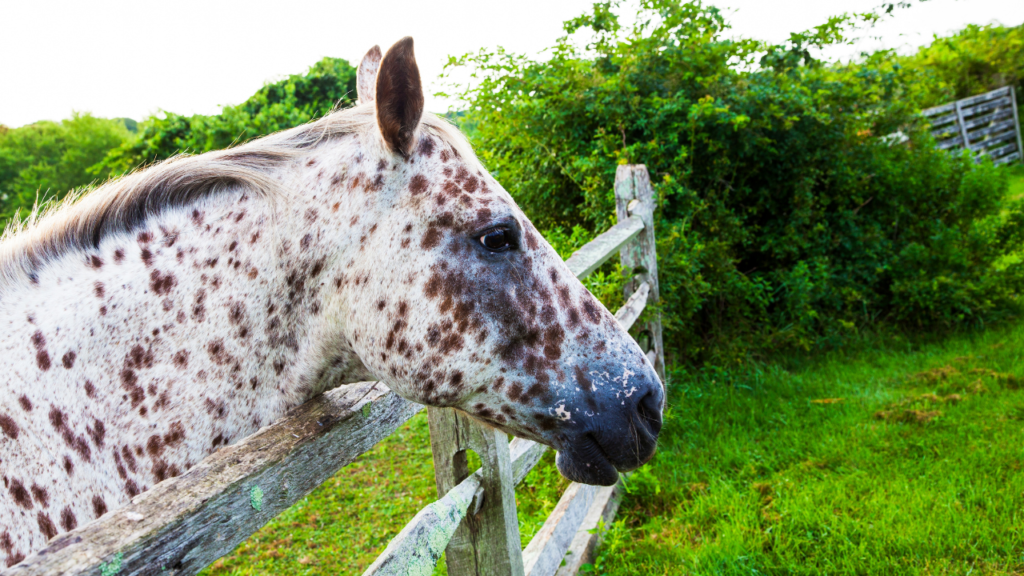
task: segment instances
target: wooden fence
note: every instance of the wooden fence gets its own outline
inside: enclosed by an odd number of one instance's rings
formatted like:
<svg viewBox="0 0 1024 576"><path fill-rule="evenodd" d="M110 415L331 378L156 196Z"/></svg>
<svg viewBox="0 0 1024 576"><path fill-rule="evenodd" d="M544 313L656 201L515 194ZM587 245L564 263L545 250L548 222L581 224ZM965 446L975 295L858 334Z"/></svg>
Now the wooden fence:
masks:
<svg viewBox="0 0 1024 576"><path fill-rule="evenodd" d="M182 476L164 481L134 498L129 505L49 541L49 546L2 573L6 575L193 575L233 548L418 413L423 407L400 398L378 382L345 385L305 403L280 420L236 444L221 449ZM452 409L427 408L439 499L418 512L363 575L429 575L444 551L450 576L568 576L590 559L600 536L595 529L601 521L610 522L619 506L620 486L600 487L572 483L526 549L521 551L514 490L546 451L545 446L517 438L510 443L507 436ZM618 251L624 267L637 273L626 289L627 302L615 315L624 328L632 327L647 304L659 301L653 218L654 195L645 166L618 166L615 185L618 224L575 253L566 263L580 279L588 275ZM647 353L661 377L665 378L660 318L655 312L641 330L651 347ZM467 467L467 449L478 453L483 466L471 474Z"/></svg>
<svg viewBox="0 0 1024 576"><path fill-rule="evenodd" d="M996 165L1024 159L1024 154L1014 88L1005 87L999 89L926 110L921 113L931 122L933 136L939 140L938 149L968 149L979 154L991 157Z"/></svg>

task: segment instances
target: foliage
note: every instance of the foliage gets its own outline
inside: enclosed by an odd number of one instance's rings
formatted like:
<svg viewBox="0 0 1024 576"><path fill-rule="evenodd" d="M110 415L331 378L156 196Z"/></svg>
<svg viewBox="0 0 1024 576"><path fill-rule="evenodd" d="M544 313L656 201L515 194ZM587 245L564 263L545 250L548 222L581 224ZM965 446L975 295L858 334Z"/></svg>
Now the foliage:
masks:
<svg viewBox="0 0 1024 576"><path fill-rule="evenodd" d="M879 321L933 328L987 322L1015 311L1021 273L1017 266L993 266L1014 247L997 241L1013 223L1018 207L1001 205L1006 185L1000 170L937 150L917 122L911 83L921 78L882 52L850 65L827 65L812 58L810 49L847 41L850 31L877 18L872 14L840 16L779 46L726 39L723 13L703 3L641 0L633 26L620 25L617 2L596 3L593 12L565 23L566 33L540 62L495 49L451 59L449 66L468 68L474 81L452 89L467 105L466 123L482 160L539 226L554 231L582 226L591 236L607 227L614 212L612 185L618 163L644 163L651 172L659 198L659 261L668 349L696 362L733 363L758 352L836 344ZM904 146L882 136L899 131L909 136Z"/></svg>
<svg viewBox="0 0 1024 576"><path fill-rule="evenodd" d="M1024 25L1009 27L994 24L982 26L971 24L949 37L936 37L931 44L920 48L915 54L895 58L902 66L919 74L920 78L915 84L918 102L924 107L936 106L957 99L964 98L1008 85L1015 87L1019 106L1024 105Z"/></svg>
<svg viewBox="0 0 1024 576"><path fill-rule="evenodd" d="M59 123L44 121L13 129L0 129L0 224L19 211L31 210L37 199L46 200L63 197L69 191L107 178L108 172L91 169L111 150L130 140L131 135L122 119L109 120L75 112L72 117Z"/></svg>
<svg viewBox="0 0 1024 576"><path fill-rule="evenodd" d="M121 173L142 165L159 161L180 153L200 153L223 148L257 137L303 124L328 113L337 106L353 105L355 99L356 69L343 59L326 57L314 65L303 75L292 75L285 79L266 85L243 103L236 106L225 106L219 115L200 115L186 116L170 112L148 118L140 124L138 138L113 151L103 163L106 168Z"/></svg>

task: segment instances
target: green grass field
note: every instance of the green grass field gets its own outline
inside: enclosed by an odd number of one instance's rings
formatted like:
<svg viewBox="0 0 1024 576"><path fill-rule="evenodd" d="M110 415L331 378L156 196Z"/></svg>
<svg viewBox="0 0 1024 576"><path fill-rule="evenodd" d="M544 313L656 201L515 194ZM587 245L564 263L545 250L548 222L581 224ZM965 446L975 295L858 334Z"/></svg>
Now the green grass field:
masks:
<svg viewBox="0 0 1024 576"><path fill-rule="evenodd" d="M782 359L736 371L671 372L666 423L654 461L628 479L628 493L591 572L609 574L1024 574L1024 328L1023 324L925 341L894 337L873 339L856 349ZM206 574L360 574L416 512L435 498L426 414L421 414L208 569ZM558 475L550 452L517 491L524 547L540 526L568 483ZM1024 196L1024 167L1010 168L1010 198Z"/></svg>

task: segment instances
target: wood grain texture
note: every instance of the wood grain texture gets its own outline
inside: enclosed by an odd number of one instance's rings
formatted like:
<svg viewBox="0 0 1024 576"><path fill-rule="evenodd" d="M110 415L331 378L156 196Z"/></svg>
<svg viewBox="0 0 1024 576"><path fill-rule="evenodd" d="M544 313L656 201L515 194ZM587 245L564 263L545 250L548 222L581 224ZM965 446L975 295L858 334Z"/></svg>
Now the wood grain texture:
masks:
<svg viewBox="0 0 1024 576"><path fill-rule="evenodd" d="M607 527L613 521L621 501L623 490L621 482L613 486L596 488L593 501L564 558L566 563L555 572L555 576L575 576L583 565L593 561L595 552L603 536L599 528L602 522Z"/></svg>
<svg viewBox="0 0 1024 576"><path fill-rule="evenodd" d="M643 311L646 306L650 288L649 283L643 282L638 288L629 298L622 308L621 308L614 314L616 319L624 329L629 330Z"/></svg>
<svg viewBox="0 0 1024 576"><path fill-rule="evenodd" d="M654 192L647 169L644 165L619 165L616 172L615 187L616 211L620 223L638 217L643 221L644 227L634 242L624 245L620 250L620 258L624 268L632 270L638 275L625 286L625 296L627 301L643 282L649 284L648 304L655 304L660 301L654 221L655 201ZM642 328L650 335L651 346L656 352L654 368L664 383L665 377L664 355L661 316L656 311ZM640 201L634 204L630 207L633 200Z"/></svg>
<svg viewBox="0 0 1024 576"><path fill-rule="evenodd" d="M532 469L538 462L548 447L530 440L515 438L510 444L510 452L513 464L513 485L517 485L522 482Z"/></svg>
<svg viewBox="0 0 1024 576"><path fill-rule="evenodd" d="M514 489L514 468L507 436L503 432L477 422L464 413L454 409L430 407L428 413L438 495L443 496L468 477L467 450L474 450L481 459L481 487L483 491L483 501L477 513L467 516L454 533L446 549L446 563L449 576L524 576ZM520 454L524 456L532 452L524 451Z"/></svg>
<svg viewBox="0 0 1024 576"><path fill-rule="evenodd" d="M431 576L437 562L467 513L481 485L482 473L477 471L443 496L423 509L391 540L383 553L364 571L363 576Z"/></svg>
<svg viewBox="0 0 1024 576"><path fill-rule="evenodd" d="M593 503L596 487L573 482L566 490L553 511L523 552L524 567L527 576L553 576L558 569L563 558L569 548Z"/></svg>
<svg viewBox="0 0 1024 576"><path fill-rule="evenodd" d="M3 576L104 574L133 575L192 575L232 550L235 546L411 418L422 406L403 400L378 382L346 385L310 400L277 422L234 445L220 449L184 475L160 483L133 499L131 504L50 541L48 547L3 572Z"/></svg>
<svg viewBox="0 0 1024 576"><path fill-rule="evenodd" d="M620 218L620 222L610 229L596 238L574 253L566 262L570 270L580 279L584 278L594 271L624 245L634 239L643 231L645 223L641 218Z"/></svg>

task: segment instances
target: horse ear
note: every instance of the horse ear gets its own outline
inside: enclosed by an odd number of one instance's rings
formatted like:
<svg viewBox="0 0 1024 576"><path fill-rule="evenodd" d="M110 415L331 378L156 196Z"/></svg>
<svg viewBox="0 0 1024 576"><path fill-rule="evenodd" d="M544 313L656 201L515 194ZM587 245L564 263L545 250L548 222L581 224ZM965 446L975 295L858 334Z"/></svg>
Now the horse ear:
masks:
<svg viewBox="0 0 1024 576"><path fill-rule="evenodd" d="M382 53L379 46L375 45L364 56L359 66L357 74L357 85L358 103L362 104L374 101L375 97L376 78L382 57Z"/></svg>
<svg viewBox="0 0 1024 576"><path fill-rule="evenodd" d="M376 81L375 101L378 126L385 141L391 150L407 158L414 144L414 134L423 113L424 99L420 77L413 50L413 38L405 37L393 45L382 59Z"/></svg>

